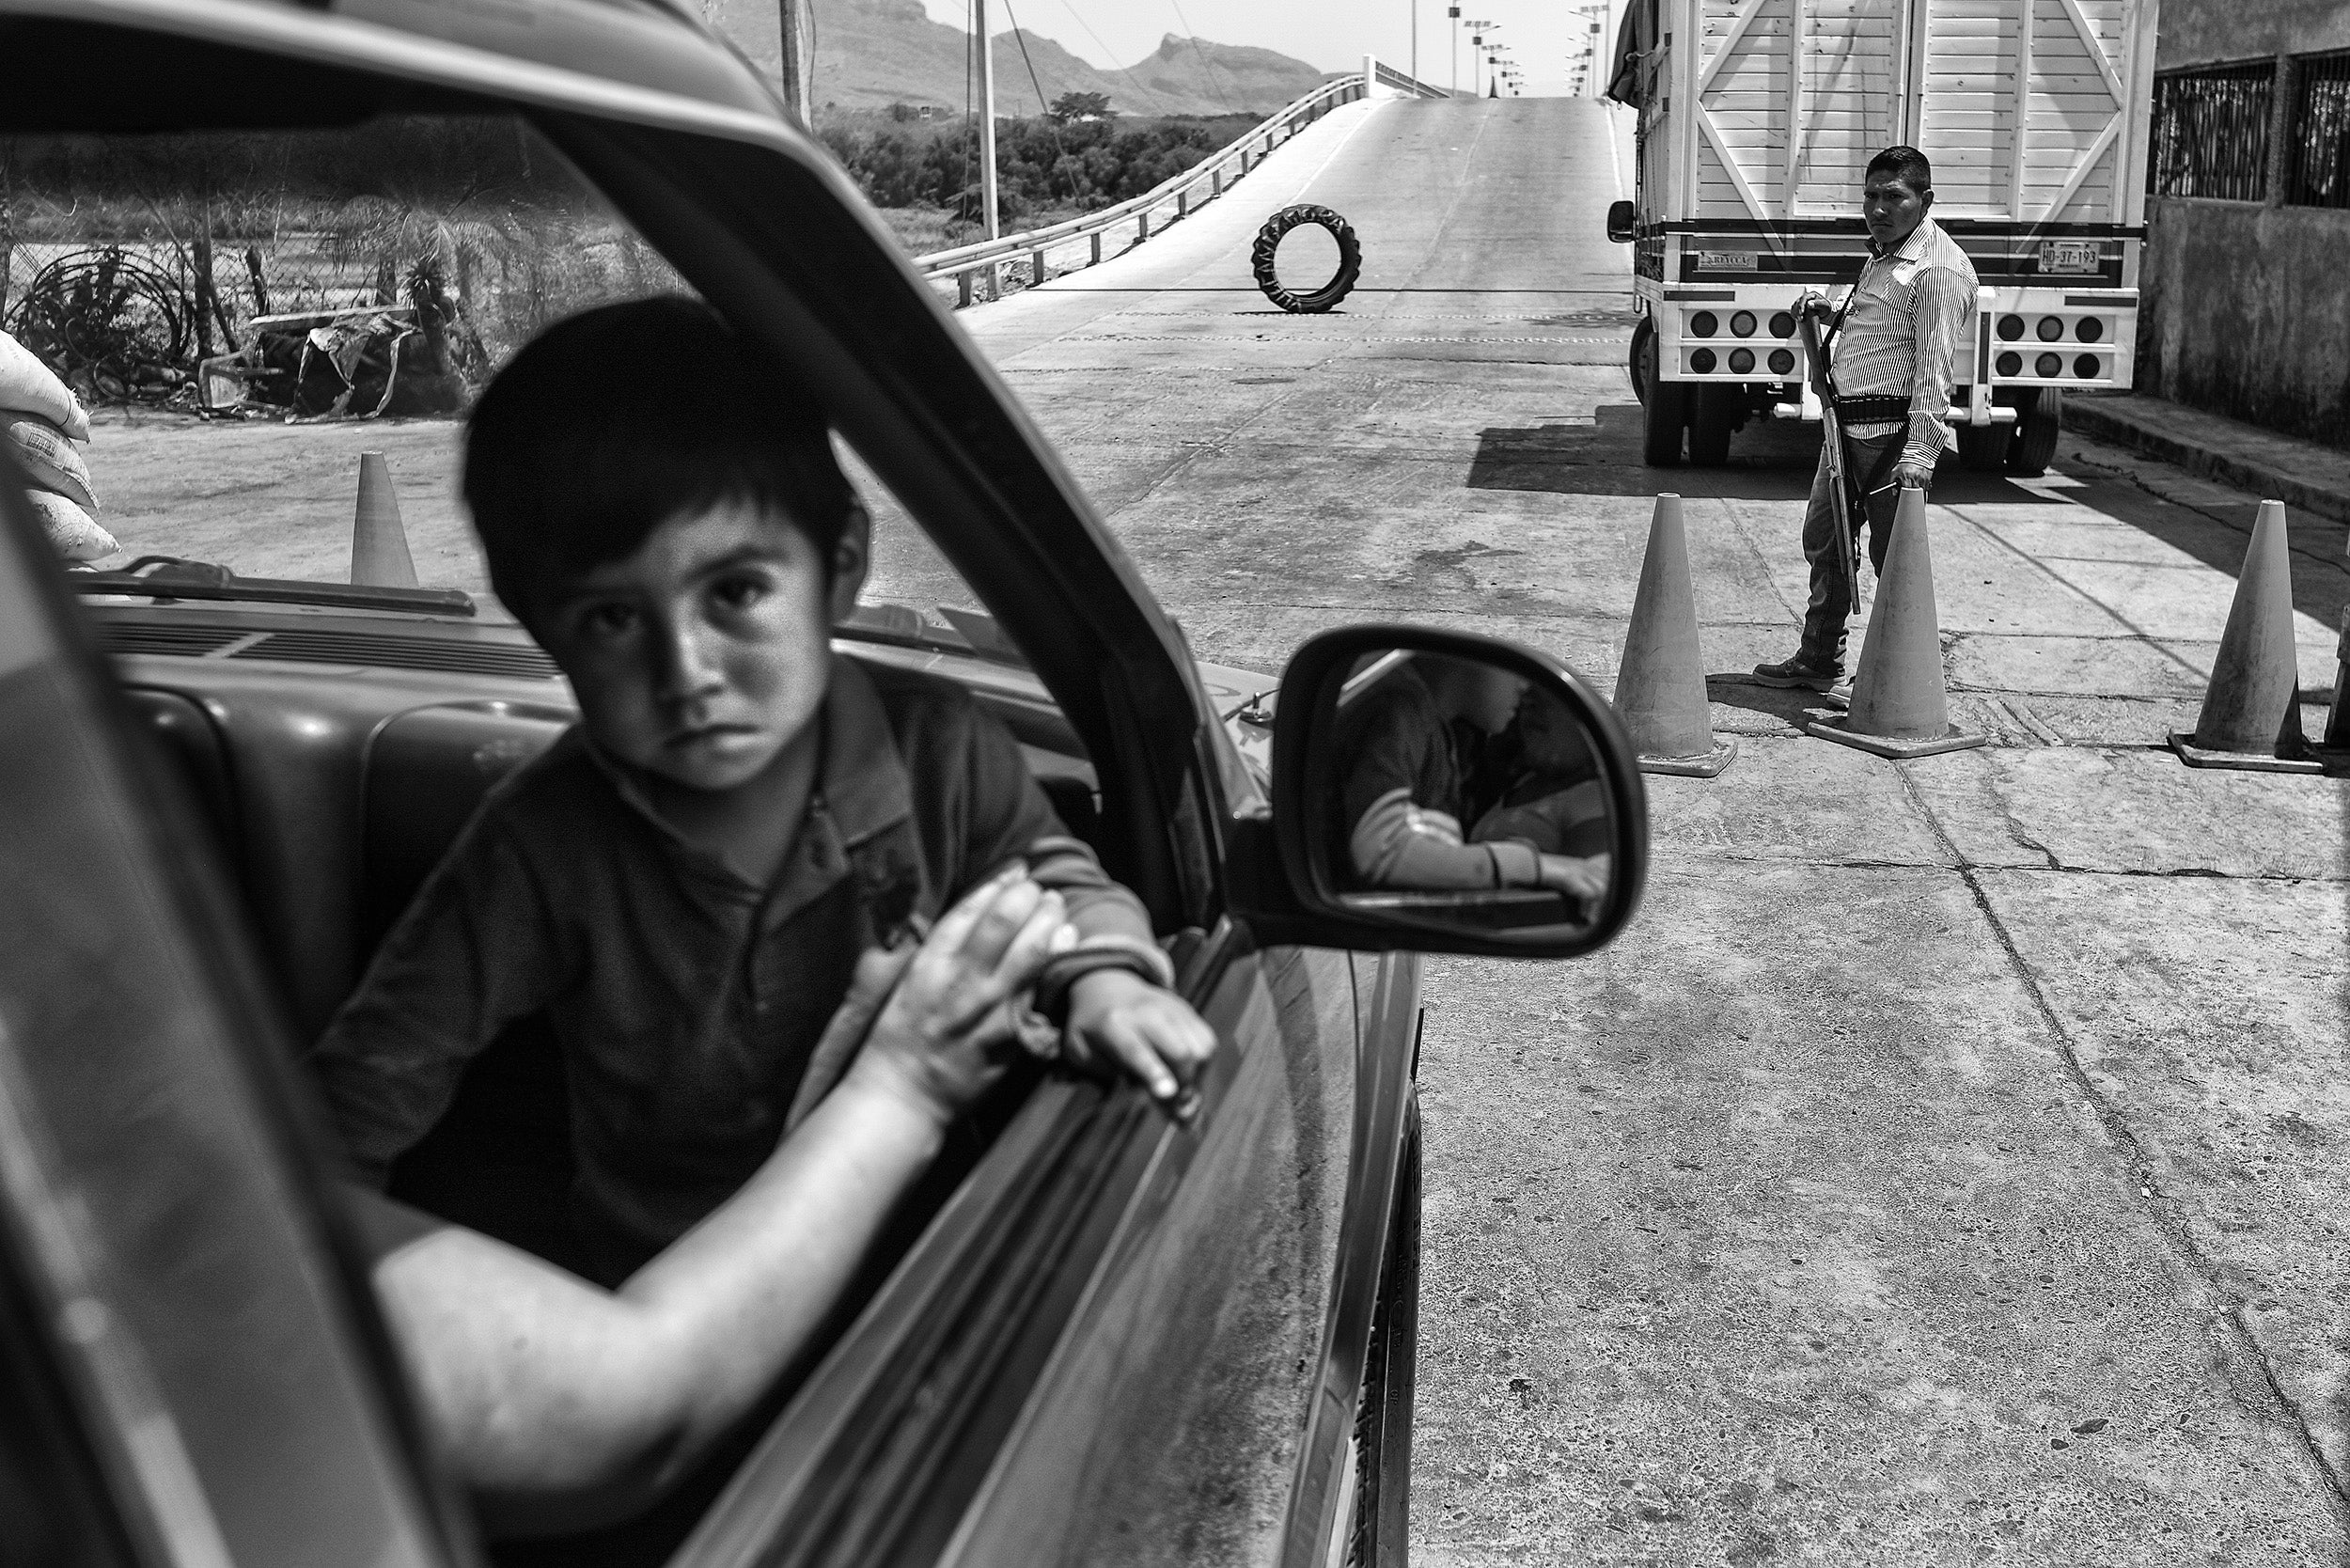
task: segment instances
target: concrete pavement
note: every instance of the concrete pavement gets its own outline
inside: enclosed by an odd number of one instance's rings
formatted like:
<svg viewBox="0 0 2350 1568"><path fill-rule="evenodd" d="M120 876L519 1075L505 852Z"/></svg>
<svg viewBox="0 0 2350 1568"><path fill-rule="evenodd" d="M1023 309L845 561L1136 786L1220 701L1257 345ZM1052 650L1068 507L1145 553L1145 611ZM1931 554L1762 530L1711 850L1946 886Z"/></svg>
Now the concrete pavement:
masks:
<svg viewBox="0 0 2350 1568"><path fill-rule="evenodd" d="M1639 465L1623 254L1600 234L1624 148L1592 104L1378 103L1331 117L1215 204L1128 257L966 316L1206 657L1272 669L1312 630L1374 618L1441 621L1524 638L1612 681L1655 489L1684 493L1717 727L1746 737L1741 760L1717 780L1651 779L1656 869L1639 922L1606 954L1578 965L1432 964L1422 1074L1430 1158L1414 1547L1423 1562L2340 1562L2345 1544L2343 1165L2344 786L2329 780L2189 772L2158 748L2165 730L2193 722L2257 497L2072 432L2044 481L1947 473L1930 512L1955 716L1994 735L1991 748L1896 766L1800 735L1803 697L1748 684L1738 672L1791 649L1805 581L1795 532L1817 438L1785 427L1742 432L1729 470L1656 472ZM1246 286L1246 243L1266 212L1299 198L1344 212L1365 244L1364 286L1331 317L1277 317ZM2347 575L2340 524L2294 517L2295 583L2306 698L2325 696Z"/></svg>

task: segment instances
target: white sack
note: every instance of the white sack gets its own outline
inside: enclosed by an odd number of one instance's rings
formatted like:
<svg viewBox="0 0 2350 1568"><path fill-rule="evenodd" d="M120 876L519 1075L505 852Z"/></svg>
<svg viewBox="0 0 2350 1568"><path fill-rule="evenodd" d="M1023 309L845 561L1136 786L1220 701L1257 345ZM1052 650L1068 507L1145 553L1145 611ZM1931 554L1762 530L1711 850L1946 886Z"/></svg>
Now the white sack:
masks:
<svg viewBox="0 0 2350 1568"><path fill-rule="evenodd" d="M87 468L80 453L56 426L39 416L0 410L0 431L12 447L16 458L38 486L63 495L93 514L102 510Z"/></svg>
<svg viewBox="0 0 2350 1568"><path fill-rule="evenodd" d="M88 441L91 433L87 415L72 391L41 361L5 332L0 332L0 409L37 415L50 421L74 441Z"/></svg>
<svg viewBox="0 0 2350 1568"><path fill-rule="evenodd" d="M52 544L67 561L92 561L118 553L120 547L116 540L80 507L65 496L48 491L27 490L22 493L33 507Z"/></svg>

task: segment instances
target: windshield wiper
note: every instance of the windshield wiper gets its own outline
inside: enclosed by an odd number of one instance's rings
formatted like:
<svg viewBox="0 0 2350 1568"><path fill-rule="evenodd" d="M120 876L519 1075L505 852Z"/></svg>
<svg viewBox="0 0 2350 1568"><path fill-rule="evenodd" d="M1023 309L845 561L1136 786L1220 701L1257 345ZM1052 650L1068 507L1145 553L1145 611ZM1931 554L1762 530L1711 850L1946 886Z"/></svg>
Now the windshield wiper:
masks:
<svg viewBox="0 0 2350 1568"><path fill-rule="evenodd" d="M142 596L159 601L207 600L318 605L334 607L412 611L435 615L473 617L478 612L472 596L460 589L340 584L240 576L223 565L162 556L137 557L125 568L105 572L68 572L67 581L83 594Z"/></svg>

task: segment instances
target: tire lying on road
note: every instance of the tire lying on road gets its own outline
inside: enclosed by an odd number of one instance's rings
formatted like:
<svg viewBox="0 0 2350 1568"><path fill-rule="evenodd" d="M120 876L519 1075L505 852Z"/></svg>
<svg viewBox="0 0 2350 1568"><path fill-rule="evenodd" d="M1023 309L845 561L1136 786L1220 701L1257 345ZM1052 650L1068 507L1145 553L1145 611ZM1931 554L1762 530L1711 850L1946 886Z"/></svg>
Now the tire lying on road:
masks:
<svg viewBox="0 0 2350 1568"><path fill-rule="evenodd" d="M1255 281L1269 300L1282 310L1293 313L1318 313L1329 311L1345 298L1359 278L1361 260L1360 244L1352 227L1333 210L1314 204L1297 204L1277 212L1261 227L1251 248ZM1337 243L1340 259L1335 274L1322 287L1303 295L1283 287L1278 279L1276 259L1280 241L1292 229L1311 223L1330 231Z"/></svg>

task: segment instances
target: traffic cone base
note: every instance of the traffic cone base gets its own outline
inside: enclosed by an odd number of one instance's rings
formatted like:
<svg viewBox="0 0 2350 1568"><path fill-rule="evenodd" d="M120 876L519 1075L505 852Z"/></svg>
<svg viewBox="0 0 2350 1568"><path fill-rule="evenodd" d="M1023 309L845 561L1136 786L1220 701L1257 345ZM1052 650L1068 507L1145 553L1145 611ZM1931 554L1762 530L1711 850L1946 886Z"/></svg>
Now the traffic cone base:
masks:
<svg viewBox="0 0 2350 1568"><path fill-rule="evenodd" d="M1638 771L1652 774L1684 776L1715 777L1736 759L1738 748L1736 736L1717 736L1710 752L1692 756L1675 757L1653 756L1643 752L1637 757Z"/></svg>
<svg viewBox="0 0 2350 1568"><path fill-rule="evenodd" d="M1612 701L1637 752L1639 768L1646 773L1708 777L1720 774L1736 757L1736 741L1714 733L1688 561L1681 497L1668 492L1657 496Z"/></svg>
<svg viewBox="0 0 2350 1568"><path fill-rule="evenodd" d="M2193 732L2174 730L2168 733L2169 745L2187 767L2300 774L2324 774L2329 771L2326 761L2318 758L2226 751L2198 746Z"/></svg>
<svg viewBox="0 0 2350 1568"><path fill-rule="evenodd" d="M1940 738L1908 740L1864 733L1850 727L1849 713L1825 708L1807 710L1805 729L1808 733L1892 760L1908 760L1987 745L1986 734L1963 731L1952 724Z"/></svg>

